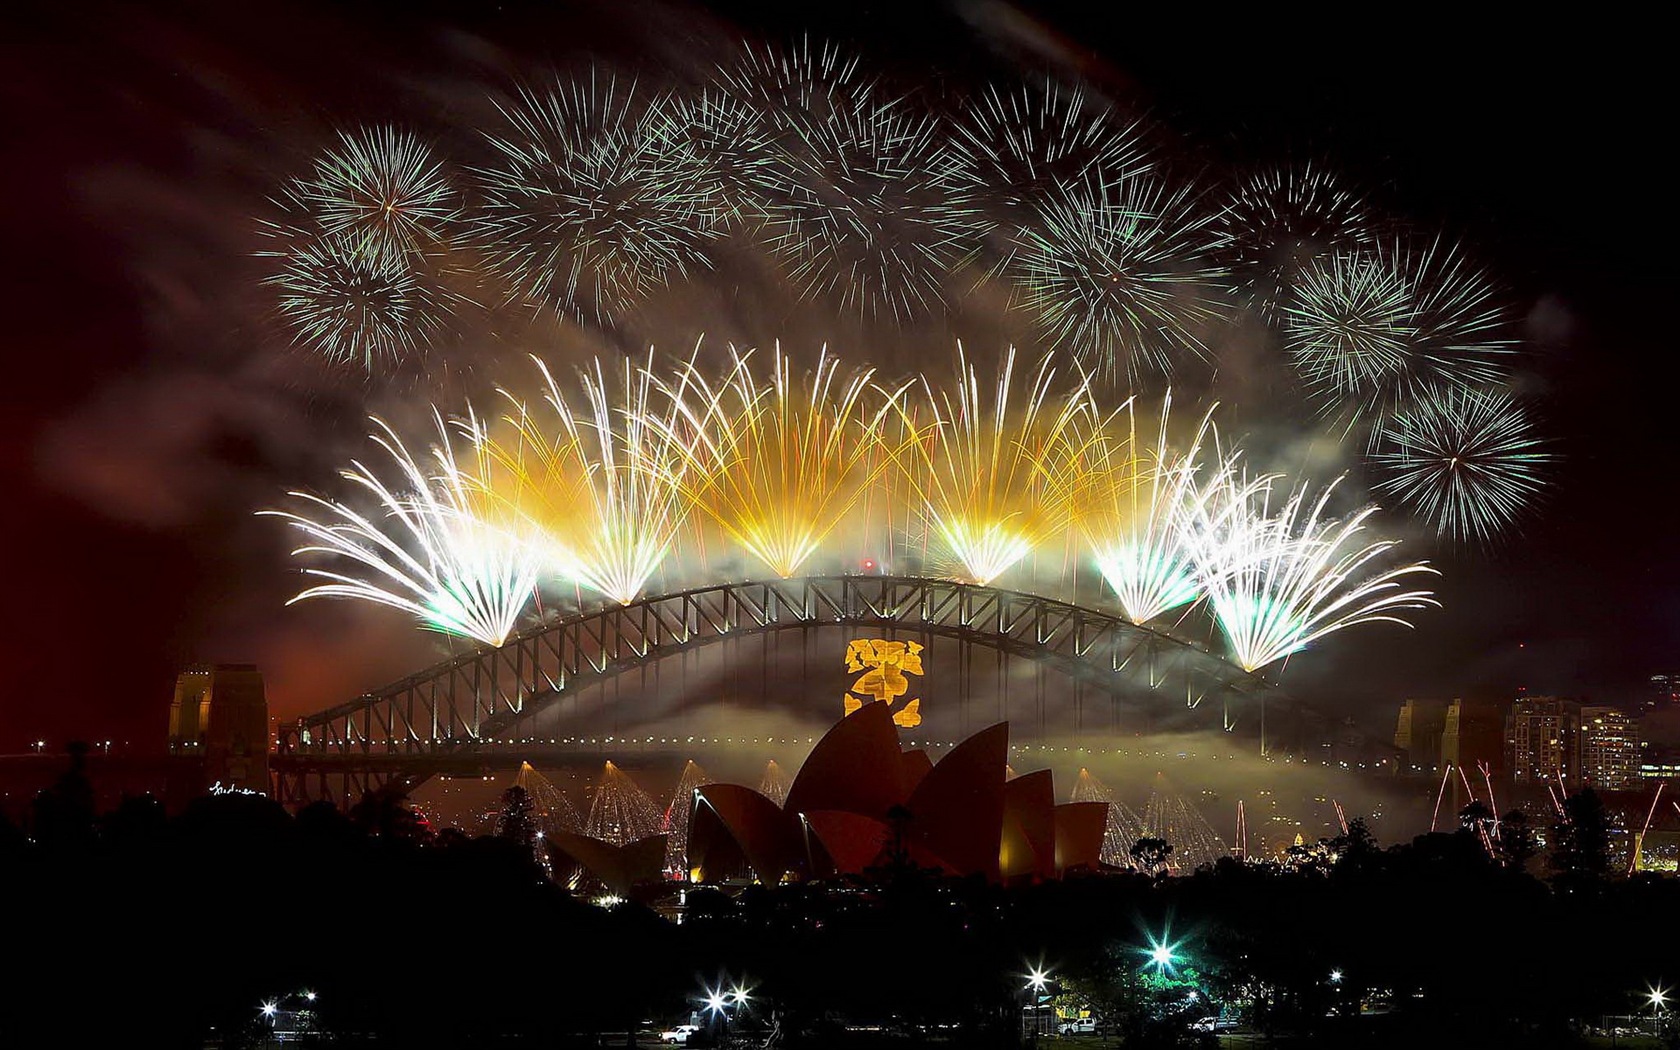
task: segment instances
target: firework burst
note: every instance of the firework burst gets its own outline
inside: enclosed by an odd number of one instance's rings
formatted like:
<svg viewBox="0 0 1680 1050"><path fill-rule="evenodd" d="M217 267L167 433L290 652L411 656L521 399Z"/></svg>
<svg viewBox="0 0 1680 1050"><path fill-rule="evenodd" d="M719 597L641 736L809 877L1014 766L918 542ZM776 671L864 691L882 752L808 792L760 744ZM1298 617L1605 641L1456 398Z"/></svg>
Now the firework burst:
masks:
<svg viewBox="0 0 1680 1050"><path fill-rule="evenodd" d="M1337 253L1318 259L1300 275L1287 310L1286 346L1294 363L1325 415L1342 415L1348 427L1364 421L1375 441L1396 411L1408 407L1424 392L1441 389L1470 389L1500 382L1503 357L1511 348L1502 334L1506 320L1491 283L1454 251L1438 243L1419 253L1391 247Z"/></svg>
<svg viewBox="0 0 1680 1050"><path fill-rule="evenodd" d="M1508 393L1453 389L1431 396L1420 397L1412 407L1396 412L1371 458L1381 477L1376 487L1417 512L1436 527L1438 536L1454 542L1488 542L1515 520L1543 489L1540 472L1550 460L1523 407Z"/></svg>
<svg viewBox="0 0 1680 1050"><path fill-rule="evenodd" d="M1310 503L1306 486L1296 487L1275 515L1269 507L1276 476L1250 480L1226 470L1216 488L1194 506L1185 534L1210 608L1239 665L1250 672L1265 667L1338 630L1363 623L1385 621L1410 626L1399 612L1438 605L1428 590L1405 590L1402 580L1419 573L1436 574L1426 563L1414 563L1384 570L1374 565L1398 542L1391 540L1360 543L1365 522L1377 509L1369 506L1339 521L1325 516L1325 507L1337 484L1331 483Z"/></svg>
<svg viewBox="0 0 1680 1050"><path fill-rule="evenodd" d="M1054 188L1086 179L1120 180L1149 166L1141 124L1119 117L1107 104L1092 98L1079 88L1068 89L1048 80L1040 87L988 88L973 106L965 108L956 120L955 133L970 155L983 183L1007 205L1019 208L1043 197Z"/></svg>
<svg viewBox="0 0 1680 1050"><path fill-rule="evenodd" d="M432 450L436 468L430 474L417 462L390 427L378 419L373 439L392 459L399 480L391 485L359 462L341 476L372 494L381 511L369 517L347 504L300 492L289 493L311 512L265 511L260 513L281 518L305 534L310 542L294 551L295 556L323 555L355 564L359 574L309 566L304 573L328 581L302 591L291 602L320 597L354 598L402 609L429 628L500 646L535 593L541 557L510 531L491 524L472 474L457 463L447 426L436 416L440 441ZM480 434L475 423L468 428L476 450Z"/></svg>
<svg viewBox="0 0 1680 1050"><path fill-rule="evenodd" d="M1230 468L1230 461L1217 464L1202 476L1203 450L1212 428L1212 408L1205 414L1189 443L1176 447L1169 437L1170 392L1163 404L1153 445L1138 438L1135 401L1127 403L1128 429L1126 440L1105 443L1099 477L1090 490L1090 504L1078 515L1079 527L1106 582L1112 587L1128 618L1141 624L1196 600L1202 594L1195 565L1183 541L1183 516L1203 496L1198 483L1215 484Z"/></svg>
<svg viewBox="0 0 1680 1050"><path fill-rule="evenodd" d="M829 298L850 313L902 321L944 305L946 277L975 251L984 224L977 201L979 188L966 151L953 148L938 121L901 101L885 97L873 81L857 76L857 64L829 46L813 52L808 41L791 50L752 50L738 67L721 71L721 90L757 110L768 163L755 171L765 208L764 239L806 298Z"/></svg>
<svg viewBox="0 0 1680 1050"><path fill-rule="evenodd" d="M593 72L586 81L563 84L544 94L522 91L515 103L501 110L510 128L485 136L497 161L477 171L482 199L477 225L478 242L491 268L526 298L578 320L611 326L652 291L709 264L703 249L716 233L708 219L707 192L699 185L702 165L681 159L688 152L684 142L670 137L662 99L643 105L633 86Z"/></svg>
<svg viewBox="0 0 1680 1050"><path fill-rule="evenodd" d="M1172 375L1178 359L1206 360L1205 330L1221 314L1215 284L1223 272L1206 257L1207 218L1194 210L1194 193L1147 174L1136 174L1113 183L1088 179L1059 186L1037 207L1034 221L1022 228L1009 270L1021 293L1021 306L1035 314L1048 340L1109 373L1137 379L1150 374Z"/></svg>
<svg viewBox="0 0 1680 1050"><path fill-rule="evenodd" d="M1085 378L1061 400L1054 399L1055 371L1052 358L1046 355L1024 384L1017 385L1014 348L1005 355L993 398L983 399L977 375L959 346L956 391L937 390L924 376L922 386L932 417L897 454L927 523L959 565L965 580L985 585L1070 523L1077 495L1091 480L1102 427Z"/></svg>
<svg viewBox="0 0 1680 1050"><path fill-rule="evenodd" d="M586 587L622 604L633 601L662 562L686 516L689 505L681 493L681 453L672 447L668 436L676 432L673 407L663 417L652 410L657 387L650 354L642 367L627 359L621 375L611 377L598 360L593 370L581 372L582 405L575 410L544 363L538 362L547 390L536 411L504 391L514 409L497 427L487 428L480 438L480 458L487 466L478 480L497 508L544 552L548 570L565 581Z"/></svg>
<svg viewBox="0 0 1680 1050"><path fill-rule="evenodd" d="M267 280L278 292L277 310L300 344L334 363L359 365L370 373L424 352L447 328L458 301L419 267L411 256L386 249L365 238L358 240L342 235L303 239L292 251L275 253L283 259L279 272Z"/></svg>
<svg viewBox="0 0 1680 1050"><path fill-rule="evenodd" d="M1212 225L1215 241L1221 245L1238 290L1270 321L1275 320L1290 300L1290 293L1301 271L1314 259L1329 252L1350 250L1371 243L1370 223L1364 202L1324 167L1309 165L1260 169L1237 181Z"/></svg>
<svg viewBox="0 0 1680 1050"><path fill-rule="evenodd" d="M358 251L373 250L399 254L431 254L446 246L453 228L462 214L459 196L429 146L417 136L391 127L379 127L341 134L339 146L318 158L313 176L295 185L293 194L328 236L341 237Z"/></svg>
<svg viewBox="0 0 1680 1050"><path fill-rule="evenodd" d="M703 228L723 233L733 230L757 231L767 219L768 201L781 182L771 154L775 139L757 108L740 97L711 84L692 94L672 94L650 112L657 125L657 137L677 145L660 156L672 169L663 179L667 184L693 187Z"/></svg>
<svg viewBox="0 0 1680 1050"><path fill-rule="evenodd" d="M735 542L784 578L793 576L892 461L879 453L880 424L897 394L884 395L873 409L865 404L874 372L864 371L842 378L840 362L825 351L803 383L794 380L791 361L777 347L771 356L768 379L754 371L753 352L731 352L732 363L725 381L715 387L691 368L671 398L680 405L692 438L672 437L671 445L684 455L683 490ZM694 391L692 401L680 391Z"/></svg>

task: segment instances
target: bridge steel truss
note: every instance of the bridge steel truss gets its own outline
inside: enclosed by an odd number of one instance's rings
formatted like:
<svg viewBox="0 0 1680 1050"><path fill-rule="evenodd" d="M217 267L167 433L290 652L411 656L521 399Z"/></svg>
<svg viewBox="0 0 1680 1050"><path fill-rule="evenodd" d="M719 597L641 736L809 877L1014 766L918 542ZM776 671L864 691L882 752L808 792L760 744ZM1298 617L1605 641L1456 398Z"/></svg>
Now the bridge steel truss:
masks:
<svg viewBox="0 0 1680 1050"><path fill-rule="evenodd" d="M284 731L272 762L278 799L291 805L327 798L346 805L366 791L394 781L410 788L432 773L461 766L519 720L561 697L664 657L722 640L783 629L822 626L872 627L946 637L1038 661L1124 699L1168 682L1185 685L1182 699L1193 706L1214 695L1226 701L1263 698L1271 686L1211 652L1113 615L1046 597L948 581L910 577L841 575L758 582L726 583L582 611L520 633L499 647L483 647L301 720Z"/></svg>

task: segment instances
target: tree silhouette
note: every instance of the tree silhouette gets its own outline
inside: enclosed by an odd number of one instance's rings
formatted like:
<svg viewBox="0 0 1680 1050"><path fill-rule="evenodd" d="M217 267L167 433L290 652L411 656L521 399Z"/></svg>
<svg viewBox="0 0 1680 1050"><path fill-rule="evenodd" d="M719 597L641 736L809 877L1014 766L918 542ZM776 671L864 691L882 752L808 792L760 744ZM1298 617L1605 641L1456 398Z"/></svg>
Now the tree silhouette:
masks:
<svg viewBox="0 0 1680 1050"><path fill-rule="evenodd" d="M1174 847L1166 839L1146 836L1138 839L1132 846L1129 851L1134 867L1141 871L1153 874L1165 872Z"/></svg>
<svg viewBox="0 0 1680 1050"><path fill-rule="evenodd" d="M361 800L350 809L349 818L355 826L370 836L403 841L423 841L427 836L427 830L415 813L407 805L407 793L399 787L387 784L376 789L365 792Z"/></svg>
<svg viewBox="0 0 1680 1050"><path fill-rule="evenodd" d="M34 801L34 838L43 844L55 846L90 844L95 839L96 821L94 793L85 769L88 746L80 741L67 745L70 767L52 786L42 791Z"/></svg>
<svg viewBox="0 0 1680 1050"><path fill-rule="evenodd" d="M1610 874L1608 818L1601 798L1589 787L1570 796L1564 800L1562 818L1553 826L1554 846L1551 858L1551 867L1561 882L1578 883L1601 880Z"/></svg>
<svg viewBox="0 0 1680 1050"><path fill-rule="evenodd" d="M537 827L534 811L534 803L529 793L517 784L504 791L501 797L501 808L496 821L496 837L522 846L534 852L537 839Z"/></svg>
<svg viewBox="0 0 1680 1050"><path fill-rule="evenodd" d="M1528 864L1538 852L1539 846L1535 831L1530 825L1527 814L1521 810L1512 810L1499 820L1499 833L1496 843L1498 858L1506 867L1519 871L1525 870Z"/></svg>

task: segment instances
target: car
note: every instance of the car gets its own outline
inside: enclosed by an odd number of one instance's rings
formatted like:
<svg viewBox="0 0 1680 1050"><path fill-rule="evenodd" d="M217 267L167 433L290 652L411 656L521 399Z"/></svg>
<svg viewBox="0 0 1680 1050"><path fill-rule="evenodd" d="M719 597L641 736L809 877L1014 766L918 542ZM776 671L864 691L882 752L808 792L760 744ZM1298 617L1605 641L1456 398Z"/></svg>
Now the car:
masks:
<svg viewBox="0 0 1680 1050"><path fill-rule="evenodd" d="M692 1036L699 1031L698 1026L691 1024L683 1024L661 1032L659 1037L661 1042L667 1044L686 1045Z"/></svg>
<svg viewBox="0 0 1680 1050"><path fill-rule="evenodd" d="M1192 1031L1209 1033L1226 1032L1236 1029L1238 1025L1236 1018L1209 1016L1198 1019L1189 1026Z"/></svg>
<svg viewBox="0 0 1680 1050"><path fill-rule="evenodd" d="M1096 1031L1096 1020L1092 1017L1081 1018L1063 1021L1059 1027L1058 1034L1064 1035L1092 1033Z"/></svg>

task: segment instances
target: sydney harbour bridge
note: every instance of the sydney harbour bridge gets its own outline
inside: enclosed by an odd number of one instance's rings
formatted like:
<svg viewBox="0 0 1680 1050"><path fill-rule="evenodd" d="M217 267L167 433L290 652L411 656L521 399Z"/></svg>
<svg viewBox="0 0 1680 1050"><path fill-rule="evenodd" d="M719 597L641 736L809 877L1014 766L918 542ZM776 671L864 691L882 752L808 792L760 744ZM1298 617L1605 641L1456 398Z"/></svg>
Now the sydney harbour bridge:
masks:
<svg viewBox="0 0 1680 1050"><path fill-rule="evenodd" d="M926 682L945 697L919 731L930 740L953 738L1006 718L1016 734L1090 742L1190 722L1231 730L1241 721L1262 726L1267 698L1278 696L1276 687L1201 646L1102 611L1044 596L943 580L902 576L836 575L761 582L723 583L570 613L520 633L499 647L483 646L285 727L270 763L279 799L293 805L324 799L345 803L383 785L409 789L435 774L465 775L546 763L689 751L697 738L682 731L690 704L705 704L720 690L716 669L691 681L688 675L708 652L737 671L747 646L763 677L750 689L757 709L783 718L802 714L831 723L840 714L841 687L821 688L834 674L836 640L870 634L917 641L936 653Z"/></svg>

